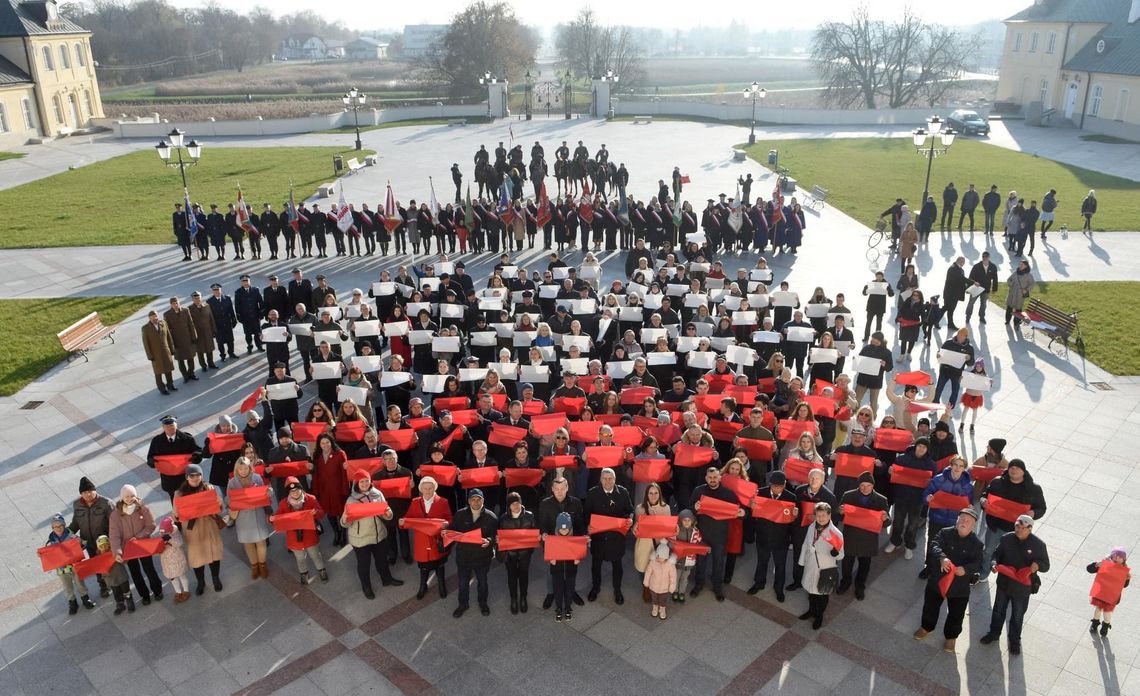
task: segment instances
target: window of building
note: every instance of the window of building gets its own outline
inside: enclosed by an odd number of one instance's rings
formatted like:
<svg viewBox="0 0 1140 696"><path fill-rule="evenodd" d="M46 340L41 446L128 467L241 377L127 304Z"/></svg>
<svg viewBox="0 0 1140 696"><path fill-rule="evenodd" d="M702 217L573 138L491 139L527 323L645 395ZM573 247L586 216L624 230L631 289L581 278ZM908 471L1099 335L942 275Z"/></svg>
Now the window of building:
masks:
<svg viewBox="0 0 1140 696"><path fill-rule="evenodd" d="M0 104L0 133L4 133L8 132L9 128L8 121L6 113L6 108L4 104Z"/></svg>
<svg viewBox="0 0 1140 696"><path fill-rule="evenodd" d="M1090 104L1089 115L1093 117L1098 117L1101 106L1103 94L1103 88L1100 84L1093 87Z"/></svg>
<svg viewBox="0 0 1140 696"><path fill-rule="evenodd" d="M1047 80L1042 79L1040 83L1040 89L1039 94L1040 100L1048 109L1048 88L1049 84Z"/></svg>
<svg viewBox="0 0 1140 696"><path fill-rule="evenodd" d="M57 94L52 101L57 123L64 123L64 113L61 99Z"/></svg>
<svg viewBox="0 0 1140 696"><path fill-rule="evenodd" d="M84 49L82 45L77 43L74 47L75 54L77 63L79 67L86 67L86 58Z"/></svg>
<svg viewBox="0 0 1140 696"><path fill-rule="evenodd" d="M1038 44L1039 32L1032 32L1030 38L1030 43L1029 47L1028 52L1032 53L1036 52Z"/></svg>
<svg viewBox="0 0 1140 696"><path fill-rule="evenodd" d="M1046 52L1049 54L1055 53L1056 47L1056 42L1057 36L1056 32L1049 32L1047 39L1047 48Z"/></svg>
<svg viewBox="0 0 1140 696"><path fill-rule="evenodd" d="M68 48L65 44L59 46L60 65L61 69L70 69L70 60Z"/></svg>
<svg viewBox="0 0 1140 696"><path fill-rule="evenodd" d="M94 117L95 115L93 107L93 103L90 91L86 90L84 92L84 101L87 114L91 117Z"/></svg>
<svg viewBox="0 0 1140 696"><path fill-rule="evenodd" d="M1019 31L1019 33L1015 34L1014 39L1012 50L1013 53L1019 52L1021 45L1022 35Z"/></svg>
<svg viewBox="0 0 1140 696"><path fill-rule="evenodd" d="M50 47L44 46L42 49L42 61L44 70L50 71L54 70L52 54Z"/></svg>
<svg viewBox="0 0 1140 696"><path fill-rule="evenodd" d="M34 120L31 103L28 98L22 98L21 103L22 111L25 128L30 130L34 128Z"/></svg>

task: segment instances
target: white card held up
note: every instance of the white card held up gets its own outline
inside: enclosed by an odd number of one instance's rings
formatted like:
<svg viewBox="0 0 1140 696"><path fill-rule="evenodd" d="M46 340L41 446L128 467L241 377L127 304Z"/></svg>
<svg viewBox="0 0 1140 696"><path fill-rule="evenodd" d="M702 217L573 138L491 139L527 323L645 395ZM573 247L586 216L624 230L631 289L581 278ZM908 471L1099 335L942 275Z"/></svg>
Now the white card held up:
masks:
<svg viewBox="0 0 1140 696"><path fill-rule="evenodd" d="M677 283L667 283L665 294L669 296L680 297L689 291L689 287L687 284Z"/></svg>
<svg viewBox="0 0 1140 696"><path fill-rule="evenodd" d="M731 317L733 326L744 326L755 325L757 322L757 313L753 310L739 310L734 312Z"/></svg>
<svg viewBox="0 0 1140 696"><path fill-rule="evenodd" d="M528 291L512 291L511 294L512 303L519 304L523 302L524 298L523 293ZM532 296L533 298L533 291Z"/></svg>
<svg viewBox="0 0 1140 696"><path fill-rule="evenodd" d="M440 315L441 319L463 320L465 313L465 305L446 303L442 303L439 305Z"/></svg>
<svg viewBox="0 0 1140 696"><path fill-rule="evenodd" d="M405 308L407 316L414 318L418 316L420 311L427 311L430 315L433 311L433 307L431 303L425 302L408 302Z"/></svg>
<svg viewBox="0 0 1140 696"><path fill-rule="evenodd" d="M606 333L614 320L610 318L603 317L599 320L597 338L598 341L602 341Z"/></svg>
<svg viewBox="0 0 1140 696"><path fill-rule="evenodd" d="M754 308L759 309L767 309L771 303L771 299L769 295L761 293L751 292L747 294L748 303Z"/></svg>
<svg viewBox="0 0 1140 696"><path fill-rule="evenodd" d="M429 330L413 330L408 333L410 346L431 344L433 337L433 331Z"/></svg>
<svg viewBox="0 0 1140 696"><path fill-rule="evenodd" d="M537 336L537 331L516 331L513 335L513 347L529 347L534 341Z"/></svg>
<svg viewBox="0 0 1140 696"><path fill-rule="evenodd" d="M869 295L887 295L888 283L874 281L867 284L867 290Z"/></svg>
<svg viewBox="0 0 1140 696"><path fill-rule="evenodd" d="M591 315L595 313L597 309L597 302L592 298L569 300L566 302L571 314L576 316Z"/></svg>
<svg viewBox="0 0 1140 696"><path fill-rule="evenodd" d="M580 335L571 335L567 334L562 336L562 348L567 351L569 350L571 346L577 346L583 353L588 352L590 344L590 339L588 336Z"/></svg>
<svg viewBox="0 0 1140 696"><path fill-rule="evenodd" d="M288 330L294 335L303 336L312 336L313 332L312 328L312 324L308 323L288 323L287 326Z"/></svg>
<svg viewBox="0 0 1140 696"><path fill-rule="evenodd" d="M617 379L622 379L626 377L632 372L633 366L633 361L609 361L606 365L606 374L612 378Z"/></svg>
<svg viewBox="0 0 1140 696"><path fill-rule="evenodd" d="M943 350L939 352L938 359L941 366L957 369L961 369L965 363L969 356L967 354L951 350Z"/></svg>
<svg viewBox="0 0 1140 696"><path fill-rule="evenodd" d="M334 362L313 362L311 365L313 371L312 375L315 380L329 379L340 379L343 365L338 361Z"/></svg>
<svg viewBox="0 0 1140 696"><path fill-rule="evenodd" d="M731 345L726 348L725 354L728 362L744 366L750 366L754 364L755 357L755 353L750 346Z"/></svg>
<svg viewBox="0 0 1140 696"><path fill-rule="evenodd" d="M421 390L425 393L436 394L443 393L448 375L440 375L422 375Z"/></svg>
<svg viewBox="0 0 1140 696"><path fill-rule="evenodd" d="M520 381L532 383L545 383L549 382L550 376L550 368L545 365L536 366L524 364L520 366L520 370L519 377Z"/></svg>
<svg viewBox="0 0 1140 696"><path fill-rule="evenodd" d="M703 263L699 262L691 262L689 265L689 273L707 273L711 270L711 266L708 262Z"/></svg>
<svg viewBox="0 0 1140 696"><path fill-rule="evenodd" d="M423 277L418 280L419 286L421 289L427 287L434 292L434 291L438 290L441 281L439 277L430 276L432 277Z"/></svg>
<svg viewBox="0 0 1140 696"><path fill-rule="evenodd" d="M700 336L681 336L677 338L676 348L678 352L685 353L696 350L699 346Z"/></svg>
<svg viewBox="0 0 1140 696"><path fill-rule="evenodd" d="M437 336L432 339L431 343L433 351L439 353L458 353L460 348L460 337L456 336Z"/></svg>
<svg viewBox="0 0 1140 696"><path fill-rule="evenodd" d="M600 266L593 264L584 264L579 268L578 276L583 279L597 279L600 275Z"/></svg>
<svg viewBox="0 0 1140 696"><path fill-rule="evenodd" d="M398 336L408 336L409 324L407 321L396 321L394 322L386 322L383 326L383 331L384 335L389 337Z"/></svg>
<svg viewBox="0 0 1140 696"><path fill-rule="evenodd" d="M464 382L481 381L485 379L488 369L489 368L459 368L459 381Z"/></svg>
<svg viewBox="0 0 1140 696"><path fill-rule="evenodd" d="M643 321L643 308L639 306L633 307L619 307L618 318L621 322L635 321L639 323Z"/></svg>
<svg viewBox="0 0 1140 696"><path fill-rule="evenodd" d="M714 304L718 304L723 301L724 298L728 297L730 291L724 288L709 288L708 293L707 294L710 302Z"/></svg>
<svg viewBox="0 0 1140 696"><path fill-rule="evenodd" d="M496 297L491 297L489 298L481 298L478 302L478 309L481 311L501 311L503 308L503 299Z"/></svg>
<svg viewBox="0 0 1140 696"><path fill-rule="evenodd" d="M371 289L374 297L380 297L391 296L396 293L396 284L391 281L379 281L377 282L373 282Z"/></svg>
<svg viewBox="0 0 1140 696"><path fill-rule="evenodd" d="M780 343L782 339L780 332L770 331L757 331L752 334L752 341L759 343Z"/></svg>
<svg viewBox="0 0 1140 696"><path fill-rule="evenodd" d="M550 363L556 362L557 358L555 346L551 345L549 346L536 346L537 349L542 357L543 362Z"/></svg>
<svg viewBox="0 0 1140 696"><path fill-rule="evenodd" d="M560 267L555 267L551 269L552 277L556 280L563 280L569 278L569 274L570 266L562 266Z"/></svg>
<svg viewBox="0 0 1140 696"><path fill-rule="evenodd" d="M438 261L434 263L434 270L440 275L447 273L449 276L454 275L455 271L454 263L450 261Z"/></svg>
<svg viewBox="0 0 1140 696"><path fill-rule="evenodd" d="M794 307L799 304L799 300L798 296L795 292L785 291L778 291L770 294L773 307Z"/></svg>
<svg viewBox="0 0 1140 696"><path fill-rule="evenodd" d="M837 350L833 348L820 348L816 347L811 349L810 354L810 362L814 364L819 363L835 364L839 354Z"/></svg>
<svg viewBox="0 0 1140 696"><path fill-rule="evenodd" d="M805 313L808 318L822 318L826 317L830 309L831 305L827 303L808 303L805 309Z"/></svg>
<svg viewBox="0 0 1140 696"><path fill-rule="evenodd" d="M368 389L362 387L358 387L343 385L337 385L337 398L338 402L343 402L352 399L357 405L364 406L368 401Z"/></svg>
<svg viewBox="0 0 1140 696"><path fill-rule="evenodd" d="M734 312L739 310L741 303L744 298L737 296L727 295L721 300L721 304L726 310Z"/></svg>
<svg viewBox="0 0 1140 696"><path fill-rule="evenodd" d="M588 375L589 367L588 368L589 358L563 358L560 363L563 373L572 372L576 375Z"/></svg>
<svg viewBox="0 0 1140 696"><path fill-rule="evenodd" d="M396 289L406 298L410 298L413 293L415 292L415 288L412 286L404 283L396 282Z"/></svg>
<svg viewBox="0 0 1140 696"><path fill-rule="evenodd" d="M342 309L338 306L323 306L313 313L319 318L327 312L330 316L332 321L339 321L342 315Z"/></svg>
<svg viewBox="0 0 1140 696"><path fill-rule="evenodd" d="M267 397L272 401L298 399L297 386L295 382L286 382L288 383L266 384Z"/></svg>
<svg viewBox="0 0 1140 696"><path fill-rule="evenodd" d="M684 296L684 306L688 308L695 308L708 304L708 296L704 294L694 293L689 293Z"/></svg>
<svg viewBox="0 0 1140 696"><path fill-rule="evenodd" d="M497 342L497 333L494 331L473 331L470 335L471 346L476 347L496 346Z"/></svg>
<svg viewBox="0 0 1140 696"><path fill-rule="evenodd" d="M856 355L853 359L853 363L856 373L873 376L879 376L883 367L880 359L869 356Z"/></svg>
<svg viewBox="0 0 1140 696"><path fill-rule="evenodd" d="M498 322L490 324L490 325L495 331L499 338L510 338L514 332L514 324L505 322Z"/></svg>
<svg viewBox="0 0 1140 696"><path fill-rule="evenodd" d="M969 372L967 372L962 375L960 384L963 389L986 393L992 391L992 378L985 375Z"/></svg>
<svg viewBox="0 0 1140 696"><path fill-rule="evenodd" d="M703 244L707 241L707 236L703 231L699 231L688 234L685 238L686 243L694 243L699 246Z"/></svg>
<svg viewBox="0 0 1140 696"><path fill-rule="evenodd" d="M340 331L314 331L313 334L314 343L318 346L323 342L327 342L334 349L339 347L341 343Z"/></svg>
<svg viewBox="0 0 1140 696"><path fill-rule="evenodd" d="M661 308L663 300L665 296L661 294L651 294L646 295L643 300L643 308L651 310L657 310Z"/></svg>
<svg viewBox="0 0 1140 696"><path fill-rule="evenodd" d="M667 337L667 330L664 328L660 328L642 327L640 334L640 342L644 344L654 344L658 337Z"/></svg>
<svg viewBox="0 0 1140 696"><path fill-rule="evenodd" d="M648 292L648 286L637 282L629 282L626 287L626 294L631 295L635 294L641 297L645 296Z"/></svg>
<svg viewBox="0 0 1140 696"><path fill-rule="evenodd" d="M761 282L765 284L770 284L773 279L773 273L771 269L752 269L749 274L749 279L753 281Z"/></svg>
<svg viewBox="0 0 1140 696"><path fill-rule="evenodd" d="M725 279L721 278L705 278L705 287L710 290L715 289L720 289L724 288L725 283Z"/></svg>
<svg viewBox="0 0 1140 696"><path fill-rule="evenodd" d="M409 384L411 375L407 372L403 371L395 372L387 371L380 374L380 384L381 388L389 388L397 386L404 386Z"/></svg>
<svg viewBox="0 0 1140 696"><path fill-rule="evenodd" d="M850 355L855 348L855 343L848 341L837 341L833 344L839 356L845 357Z"/></svg>
<svg viewBox="0 0 1140 696"><path fill-rule="evenodd" d="M692 351L687 354L687 366L696 369L714 369L716 360L716 353L709 351Z"/></svg>
<svg viewBox="0 0 1140 696"><path fill-rule="evenodd" d="M352 356L350 360L352 366L367 374L381 371L383 367L382 357L378 355L370 355L368 356ZM398 373L406 375L408 373ZM391 386L389 385L381 385L384 386Z"/></svg>
<svg viewBox="0 0 1140 696"><path fill-rule="evenodd" d="M787 340L790 342L803 343L811 343L814 339L814 330L809 327L793 326L786 329Z"/></svg>
<svg viewBox="0 0 1140 696"><path fill-rule="evenodd" d="M505 363L499 362L488 362L488 370L492 369L496 371L502 379L516 380L518 375L519 367L518 363L509 362Z"/></svg>
<svg viewBox="0 0 1140 696"><path fill-rule="evenodd" d="M539 288L539 297L542 299L553 299L557 297L560 287L557 285L541 285Z"/></svg>
<svg viewBox="0 0 1140 696"><path fill-rule="evenodd" d="M380 332L380 324L379 320L359 320L354 322L353 326L354 332L357 338L364 337L379 336Z"/></svg>
<svg viewBox="0 0 1140 696"><path fill-rule="evenodd" d="M680 334L681 328L679 324L670 324L665 326L669 340L674 341L678 338Z"/></svg>
<svg viewBox="0 0 1140 696"><path fill-rule="evenodd" d="M713 349L720 352L724 352L731 345L735 344L735 339L731 337L710 337L710 344Z"/></svg>
<svg viewBox="0 0 1140 696"><path fill-rule="evenodd" d="M517 278L518 271L519 269L517 265L508 265L504 266L500 269L503 279L513 279Z"/></svg>
<svg viewBox="0 0 1140 696"><path fill-rule="evenodd" d="M647 364L650 365L675 365L677 361L675 352L661 352L655 351L646 354Z"/></svg>
<svg viewBox="0 0 1140 696"><path fill-rule="evenodd" d="M262 340L267 343L285 343L288 336L288 328L284 326L274 326L272 327L267 327L262 330Z"/></svg>
<svg viewBox="0 0 1140 696"><path fill-rule="evenodd" d="M344 306L343 309L344 316L349 319L356 319L362 316L362 307L366 305L358 304L353 304L351 303Z"/></svg>
<svg viewBox="0 0 1140 696"><path fill-rule="evenodd" d="M711 337L714 330L714 326L712 323L703 321L695 321L696 333L698 337Z"/></svg>

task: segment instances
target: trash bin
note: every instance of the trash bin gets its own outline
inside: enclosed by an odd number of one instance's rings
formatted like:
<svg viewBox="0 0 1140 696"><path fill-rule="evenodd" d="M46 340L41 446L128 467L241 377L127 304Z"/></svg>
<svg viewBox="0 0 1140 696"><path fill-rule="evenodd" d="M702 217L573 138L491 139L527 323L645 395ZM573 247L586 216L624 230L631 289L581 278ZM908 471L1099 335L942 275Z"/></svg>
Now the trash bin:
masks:
<svg viewBox="0 0 1140 696"><path fill-rule="evenodd" d="M343 170L344 166L343 160L342 156L338 155L334 155L333 160L334 174L339 174Z"/></svg>
<svg viewBox="0 0 1140 696"><path fill-rule="evenodd" d="M778 150L770 150L768 154L768 164L773 166L777 165L778 161Z"/></svg>

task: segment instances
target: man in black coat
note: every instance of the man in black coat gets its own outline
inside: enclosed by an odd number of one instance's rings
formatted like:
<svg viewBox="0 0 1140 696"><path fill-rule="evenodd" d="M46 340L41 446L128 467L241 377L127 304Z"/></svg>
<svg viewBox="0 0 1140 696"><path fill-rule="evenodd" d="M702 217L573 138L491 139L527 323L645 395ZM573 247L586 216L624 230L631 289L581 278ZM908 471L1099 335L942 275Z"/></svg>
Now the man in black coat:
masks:
<svg viewBox="0 0 1140 696"><path fill-rule="evenodd" d="M234 309L238 320L242 325L247 347L247 354L252 353L256 342L257 351L265 352L260 335L261 320L264 315L263 300L259 289L251 286L249 275L243 273L240 277L241 286L235 291L233 299Z"/></svg>
<svg viewBox="0 0 1140 696"><path fill-rule="evenodd" d="M995 224L996 214L1001 206L1002 200L996 184L991 186L990 191L982 197L982 204L984 215L984 219L985 233L992 236Z"/></svg>
<svg viewBox="0 0 1140 696"><path fill-rule="evenodd" d="M266 237L270 253L270 259L274 260L278 258L278 253L279 247L278 242L282 229L282 223L281 218L277 213L273 211L269 203L264 203L263 208L263 212L259 219L260 225L259 230Z"/></svg>
<svg viewBox="0 0 1140 696"><path fill-rule="evenodd" d="M1047 507L1042 489L1027 472L1025 462L1017 457L1010 460L1006 471L1000 476L992 480L980 498L980 507L986 515L986 531L984 540L987 558L994 553L1002 535L1014 530L1014 523L997 515L987 512L988 498L992 495L1014 503L1030 506L1029 516L1033 519L1038 519L1045 514ZM982 566L981 579L985 580L990 572L990 564L987 560Z"/></svg>
<svg viewBox="0 0 1140 696"><path fill-rule="evenodd" d="M947 318L949 331L957 331L957 326L954 320L954 312L958 303L965 299L968 283L964 269L966 261L965 257L959 256L948 269L946 275L943 294L944 305Z"/></svg>
<svg viewBox="0 0 1140 696"><path fill-rule="evenodd" d="M962 196L960 213L958 223L958 231L962 232L964 218L968 216L970 220L970 232L974 233L974 213L980 201L979 195L975 188L974 184L969 184L968 189Z"/></svg>
<svg viewBox="0 0 1140 696"><path fill-rule="evenodd" d="M747 593L751 595L765 589L769 559L774 563L773 585L777 601L782 603L785 599L785 579L788 550L792 540L792 532L799 522L798 508L792 510L787 520L776 522L764 518L754 517L754 525L756 536L757 559L753 582ZM768 473L768 486L758 489L757 498L767 499L796 504L797 496L786 488L787 478L781 470Z"/></svg>
<svg viewBox="0 0 1140 696"><path fill-rule="evenodd" d="M288 317L291 313L294 305L291 303L288 290L279 284L278 278L275 274L268 277L269 285L262 289L262 297L263 301L264 317L268 317L269 310L277 310L279 318Z"/></svg>
<svg viewBox="0 0 1140 696"><path fill-rule="evenodd" d="M941 218L940 227L941 231L945 232L948 226L953 226L953 220L954 210L959 198L959 193L951 181L944 190L942 195L943 201L943 208Z"/></svg>
<svg viewBox="0 0 1140 696"><path fill-rule="evenodd" d="M477 583L477 600L483 617L489 615L487 574L493 557L493 545L497 535L498 521L496 515L484 507L484 499L482 491L476 487L467 492L468 506L457 511L449 527L453 531L461 533L478 529L483 539L481 544L465 543L457 543L455 552L458 575L458 605L452 614L454 618L459 618L469 607L470 580L473 573Z"/></svg>
<svg viewBox="0 0 1140 696"><path fill-rule="evenodd" d="M971 586L976 580L981 569L983 555L983 544L974 533L979 513L971 507L966 507L959 512L955 526L942 528L931 541L927 558L928 581L925 589L920 628L915 631L914 638L921 640L936 628L943 599L940 584L948 573L953 573L954 577L945 595L948 613L944 626L944 651L954 652L956 639L961 633L963 620L969 601Z"/></svg>
<svg viewBox="0 0 1140 696"><path fill-rule="evenodd" d="M625 272L627 278L631 278L634 272L639 267L639 259L645 258L651 274L654 264L653 255L651 251L646 249L644 240L639 238L635 244L635 248L628 253L625 263Z"/></svg>
<svg viewBox="0 0 1140 696"><path fill-rule="evenodd" d="M569 482L564 478L556 478L551 483L551 495L539 503L538 524L543 537L556 534L556 521L559 514L565 512L570 515L572 522L572 535L579 536L585 534L587 528L583 504L579 499L569 495ZM554 600L553 587L553 578L547 572L547 591L543 603L543 609L549 609ZM575 590L573 594L573 602L581 607L585 603Z"/></svg>
<svg viewBox="0 0 1140 696"><path fill-rule="evenodd" d="M270 376L274 375L274 366L279 362L285 364L285 373L289 373L290 352L289 343L293 338L286 330L284 342L265 342L266 354ZM262 332L269 328L287 328L285 322L281 320L281 314L275 309L269 309L267 321L261 327Z"/></svg>
<svg viewBox="0 0 1140 696"><path fill-rule="evenodd" d="M996 265L991 262L989 252L985 250L982 254L982 259L972 267L968 277L971 287L976 285L982 289L980 293L971 295L966 308L966 323L971 319L974 302L980 298L979 319L980 323L985 324L985 310L990 292L996 292L998 288L998 278Z"/></svg>
<svg viewBox="0 0 1140 696"><path fill-rule="evenodd" d="M717 601L724 601L723 587L729 522L725 520L718 520L700 511L700 500L702 496L714 498L735 504L739 501L734 493L721 485L721 473L717 467L710 467L706 470L705 483L694 488L691 496L703 542L711 547L710 553L698 559L693 588L690 592L690 596L697 597L703 588L706 574L711 572L711 582ZM745 511L741 507L737 512L737 517L744 517Z"/></svg>
<svg viewBox="0 0 1140 696"><path fill-rule="evenodd" d="M876 331L871 336L870 342L860 350L859 355L880 360L880 371L876 374L869 374L859 373L856 378L856 387L855 400L860 405L866 392L870 390L870 400L869 404L876 419L879 394L882 388L884 374L893 370L893 357L889 348L885 347L885 337L881 331Z"/></svg>
<svg viewBox="0 0 1140 696"><path fill-rule="evenodd" d="M212 311L216 329L215 339L220 356L220 360L224 363L227 357L234 358L234 328L237 324L237 317L232 300L223 294L221 284L214 283L210 287L212 295L205 301Z"/></svg>
<svg viewBox="0 0 1140 696"><path fill-rule="evenodd" d="M1003 535L990 563L990 570L996 570L998 565L1008 566L1015 571L1029 572L1029 583L1026 584L999 573L989 630L979 641L983 644L989 644L1000 639L1008 608L1010 614L1008 644L1010 655L1021 655L1021 632L1024 616L1028 608L1030 596L1041 585L1037 574L1049 571L1050 564L1046 545L1040 538L1032 534L1034 518L1029 515L1020 515L1014 524L1014 530Z"/></svg>
<svg viewBox="0 0 1140 696"><path fill-rule="evenodd" d="M244 230L238 223L237 213L235 204L232 203L228 205L228 211L224 218L224 228L233 245L235 253L234 260L244 259Z"/></svg>
<svg viewBox="0 0 1140 696"><path fill-rule="evenodd" d="M303 278L302 270L298 267L292 268L293 278L288 284L287 291L290 311L298 304L303 304L311 311L316 308L311 305L313 293L313 287L311 282L307 279Z"/></svg>
<svg viewBox="0 0 1140 696"><path fill-rule="evenodd" d="M156 457L162 455L190 455L190 463L197 463L201 461L201 448L190 433L179 429L177 418L172 415L165 415L160 420L163 432L153 437L149 445L146 459L147 467L156 468ZM160 478L161 487L170 497L172 502L174 493L185 480L185 474L170 475L161 473Z"/></svg>
<svg viewBox="0 0 1140 696"><path fill-rule="evenodd" d="M872 531L850 524L842 514L845 548L845 556L842 562L842 578L836 590L837 594L843 594L854 584L856 600L863 600L865 596L865 588L873 557L879 553L878 543L881 530ZM855 507L880 512L882 519L882 527L886 527L890 520L888 512L888 502L886 497L874 490L874 475L869 472L863 472L858 478L858 487L842 495L839 511L843 513L851 507ZM859 563L859 569L855 570L856 559Z"/></svg>
<svg viewBox="0 0 1140 696"><path fill-rule="evenodd" d="M184 254L183 261L192 261L192 245L189 232L188 225L187 211L183 211L183 203L175 203L175 209L172 215L172 224L173 232L177 242Z"/></svg>
<svg viewBox="0 0 1140 696"><path fill-rule="evenodd" d="M589 601L595 601L600 591L602 566L604 562L610 562L615 601L619 605L625 601L621 590L622 570L622 560L625 549L625 535L617 532L603 532L591 535L591 575L592 585L588 597ZM593 515L632 520L633 506L628 489L616 484L616 473L609 467L602 469L598 485L588 491L584 507L587 527Z"/></svg>

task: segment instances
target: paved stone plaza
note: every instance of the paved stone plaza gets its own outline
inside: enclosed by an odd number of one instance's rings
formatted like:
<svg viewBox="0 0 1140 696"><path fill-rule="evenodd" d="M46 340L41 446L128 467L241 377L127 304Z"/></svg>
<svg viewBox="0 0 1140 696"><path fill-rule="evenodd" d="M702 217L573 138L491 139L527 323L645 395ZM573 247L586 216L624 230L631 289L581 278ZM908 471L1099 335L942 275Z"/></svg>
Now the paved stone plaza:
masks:
<svg viewBox="0 0 1140 696"><path fill-rule="evenodd" d="M0 401L0 516L5 532L0 555L0 694L14 694L434 693L903 694L1140 694L1140 611L1127 590L1107 639L1088 636L1088 564L1117 545L1135 549L1140 533L1130 518L1140 499L1130 493L1140 475L1128 432L1140 425L1140 379L1111 376L1076 356L1058 357L1041 340L1001 324L1001 306L990 306L987 325L970 329L997 387L972 437L968 432L958 448L972 462L992 436L1008 438L1007 457L1021 457L1045 492L1050 510L1034 531L1048 543L1053 566L1029 606L1021 657L1008 658L1005 645L978 645L988 623L994 583L976 586L956 656L942 653L940 634L915 642L923 585L917 578L922 556L906 562L899 553L877 558L865 601L834 596L820 632L795 619L807 603L799 591L779 605L770 589L748 597L755 552L746 550L724 604L707 593L671 608L669 621L654 620L637 597L633 570L627 571L625 605L614 605L610 591L575 612L573 624L560 625L537 606L545 592L539 561L532 566L531 612L515 617L508 613L504 569L492 566L490 617L450 618L456 597L414 599L415 583L380 590L374 602L362 597L351 558L330 564L330 583L302 588L278 537L270 544L270 580L250 581L244 555L230 534L221 570L225 588L174 607L171 599L113 618L111 599L71 618L53 577L41 572L33 549L43 544L51 514L69 511L82 474L113 499L123 483L134 483L157 517L171 508L143 457L162 413L176 412L183 428L201 437L222 412L232 414L265 370L261 354L241 358L164 398L157 394L137 336L145 312L131 318L89 360L57 366L17 395ZM0 277L5 297L126 294L187 295L217 280L231 293L241 272L252 273L259 287L271 271L286 278L293 261L183 264L173 245L1 252ZM719 192L733 193L736 176L752 171L755 193L769 197L773 179L754 163L731 163L730 147L747 139L747 128L661 121L648 126L595 121L513 123L525 151L538 138L549 152L563 139L596 149L602 142L631 172L630 192L647 199L676 164L694 180L684 193L698 207ZM461 128L413 127L367 132L364 145L381 152L381 164L346 180L349 200L380 201L390 178L400 198L425 198L430 173L441 201L454 193L446 169L457 160L468 174L475 147L508 139L506 122ZM810 214L799 255L768 257L777 277L804 294L821 284L830 296L843 291L859 318L863 305L859 294L874 265L897 274L897 260L866 257L866 229L832 207ZM1140 234L1106 233L1089 238L1052 235L1034 263L1035 276L1049 281L1140 278ZM981 235L934 235L917 257L924 291L941 294L946 265L960 253L973 263L988 248L1004 281L1011 267L1004 249ZM304 259L305 277L326 273L342 300L406 258L372 259ZM97 141L63 144L46 158L0 163L0 186L18 183L17 167L50 173L58 158L107 157L150 144ZM256 144L331 144L352 138L312 134ZM605 282L621 276L622 255L603 253ZM933 351L920 345L907 369L931 369ZM497 259L465 258L477 284ZM537 248L518 257L520 266L545 267L547 252ZM755 255L724 258L726 270L755 265ZM834 137L902 134L905 128L836 133ZM400 562L395 575L411 582L416 569ZM791 129L762 137L802 137L811 133ZM1037 135L1014 132L1007 145ZM33 410L19 409L29 401L45 402ZM917 158L914 192L922 187Z"/></svg>

